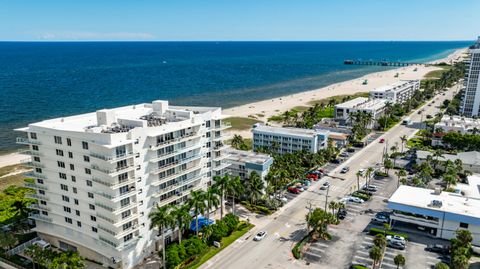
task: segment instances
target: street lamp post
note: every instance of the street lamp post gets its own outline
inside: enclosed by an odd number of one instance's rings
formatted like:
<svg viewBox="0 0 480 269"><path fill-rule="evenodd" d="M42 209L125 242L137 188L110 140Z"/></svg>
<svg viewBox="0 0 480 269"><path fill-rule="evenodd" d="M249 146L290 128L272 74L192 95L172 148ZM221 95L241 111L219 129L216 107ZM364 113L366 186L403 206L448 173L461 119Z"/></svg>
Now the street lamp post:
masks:
<svg viewBox="0 0 480 269"><path fill-rule="evenodd" d="M327 212L328 198L329 191L330 185L327 187L326 198L324 208L325 212Z"/></svg>

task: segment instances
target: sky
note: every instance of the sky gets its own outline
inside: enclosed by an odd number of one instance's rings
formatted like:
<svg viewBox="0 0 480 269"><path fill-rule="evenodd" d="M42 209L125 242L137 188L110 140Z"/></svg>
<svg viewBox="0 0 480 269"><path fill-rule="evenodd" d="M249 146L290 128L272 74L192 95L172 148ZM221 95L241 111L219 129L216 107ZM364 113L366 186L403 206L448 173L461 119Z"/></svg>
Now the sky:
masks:
<svg viewBox="0 0 480 269"><path fill-rule="evenodd" d="M480 0L273 0L128 0L0 0L0 41L86 41L90 40L113 41L121 40L156 41L230 41L251 40L268 41L289 40L294 41L331 40L474 40L480 33L480 23L478 19L480 8Z"/></svg>

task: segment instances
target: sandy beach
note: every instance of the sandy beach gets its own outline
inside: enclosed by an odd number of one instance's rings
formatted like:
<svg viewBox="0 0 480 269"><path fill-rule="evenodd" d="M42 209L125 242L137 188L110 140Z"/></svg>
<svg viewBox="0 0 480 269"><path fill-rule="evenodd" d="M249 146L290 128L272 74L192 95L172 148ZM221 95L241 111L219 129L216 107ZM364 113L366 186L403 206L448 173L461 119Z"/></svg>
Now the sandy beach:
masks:
<svg viewBox="0 0 480 269"><path fill-rule="evenodd" d="M372 73L360 78L330 85L325 87L314 90L299 93L251 103L223 110L225 115L237 117L247 117L254 114L260 120L266 122L268 118L298 106L308 106L308 101L318 100L338 95L349 95L361 92L367 92L377 87L392 83L398 80L407 79L422 79L428 72L439 69L439 67L411 66L380 72ZM0 167L16 164L28 157L17 153L12 153L4 155L0 155ZM466 49L459 49L445 58L433 62L445 62L449 63L458 59L465 53ZM239 134L246 138L250 138L251 134L250 130L240 131L234 131L228 132L228 135ZM368 80L368 85L362 85L364 80ZM262 113L262 117L257 116ZM395 77L398 72L399 76Z"/></svg>
<svg viewBox="0 0 480 269"><path fill-rule="evenodd" d="M356 93L367 92L381 86L393 83L399 80L403 80L422 79L429 71L439 70L440 68L433 66L408 66L380 72L372 73L359 78L334 84L321 88L313 90L266 100L251 103L223 110L224 114L234 117L247 117L252 114L259 120L266 122L269 117L274 116L298 106L309 106L307 102L323 99L334 96L341 95L351 95ZM444 62L448 63L459 60L466 51L466 49L459 49L444 58L431 62L436 63ZM239 134L246 138L251 138L252 134L249 130L240 131L236 130L231 130L228 135ZM363 85L364 80L368 80L368 85ZM263 115L261 118L257 115ZM398 77L394 77L398 73Z"/></svg>

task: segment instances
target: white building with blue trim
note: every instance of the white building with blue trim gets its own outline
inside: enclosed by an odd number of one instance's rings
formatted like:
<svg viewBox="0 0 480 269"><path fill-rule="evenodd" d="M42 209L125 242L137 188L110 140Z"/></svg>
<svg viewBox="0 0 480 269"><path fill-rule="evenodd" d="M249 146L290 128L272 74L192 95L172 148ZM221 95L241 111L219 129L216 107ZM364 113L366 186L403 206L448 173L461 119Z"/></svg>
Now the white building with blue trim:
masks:
<svg viewBox="0 0 480 269"><path fill-rule="evenodd" d="M468 230L472 233L474 245L480 246L480 199L477 197L466 197L459 194L415 187L407 186L400 186L388 201L388 207L393 211L391 218L393 227L399 224L404 224L413 226L422 227L431 234L437 237L449 240L455 237L455 232L460 229Z"/></svg>
<svg viewBox="0 0 480 269"><path fill-rule="evenodd" d="M270 169L270 167L273 163L273 157L267 154L264 154L251 151L246 151L233 149L229 149L227 152L228 156L226 160L230 165L227 169L227 173L233 176L240 176L241 179L244 180L248 178L252 172L256 172L260 176L262 180L266 177Z"/></svg>

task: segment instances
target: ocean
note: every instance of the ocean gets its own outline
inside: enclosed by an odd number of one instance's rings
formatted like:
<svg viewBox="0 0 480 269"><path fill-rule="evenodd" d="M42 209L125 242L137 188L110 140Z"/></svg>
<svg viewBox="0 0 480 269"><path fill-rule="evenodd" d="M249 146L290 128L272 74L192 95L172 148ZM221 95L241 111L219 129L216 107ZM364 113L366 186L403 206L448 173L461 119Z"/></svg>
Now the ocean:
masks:
<svg viewBox="0 0 480 269"><path fill-rule="evenodd" d="M16 149L14 128L25 126L29 123L46 119L94 111L99 109L152 101L158 99L168 99L171 104L184 105L220 106L226 108L251 102L318 88L334 83L359 77L369 73L384 70L384 67L351 66L342 65L345 59L408 61L426 62L444 57L456 49L469 46L471 42L460 42L0 42L0 151L10 151Z"/></svg>

